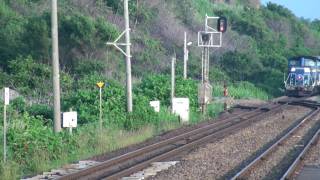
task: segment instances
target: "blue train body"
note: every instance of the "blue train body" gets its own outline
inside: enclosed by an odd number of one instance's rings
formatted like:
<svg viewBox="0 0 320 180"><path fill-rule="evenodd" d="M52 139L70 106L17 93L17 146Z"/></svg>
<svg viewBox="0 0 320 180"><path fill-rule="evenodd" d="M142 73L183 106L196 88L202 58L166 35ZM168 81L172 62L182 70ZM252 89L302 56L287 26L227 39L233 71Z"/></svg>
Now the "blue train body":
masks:
<svg viewBox="0 0 320 180"><path fill-rule="evenodd" d="M285 80L285 85L286 95L289 96L306 96L315 94L319 92L320 80L320 57L310 56L301 56L299 57L295 57L288 60L288 70L287 77Z"/></svg>

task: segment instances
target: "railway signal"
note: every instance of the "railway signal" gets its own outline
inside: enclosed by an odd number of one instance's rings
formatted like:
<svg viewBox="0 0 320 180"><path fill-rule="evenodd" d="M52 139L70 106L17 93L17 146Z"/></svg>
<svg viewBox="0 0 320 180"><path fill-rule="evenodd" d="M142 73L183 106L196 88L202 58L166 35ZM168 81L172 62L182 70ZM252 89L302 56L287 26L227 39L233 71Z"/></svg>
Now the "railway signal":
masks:
<svg viewBox="0 0 320 180"><path fill-rule="evenodd" d="M210 61L209 63L210 57L210 48L220 48L222 45L222 33L226 32L227 28L227 19L224 17L211 17L206 15L205 22L205 30L203 31L199 31L198 34L198 47L202 47L203 48L202 55L202 81L200 85L199 86L198 91L199 103L201 107L201 110L204 114L206 111L206 106L211 102L212 96L212 87L210 84L209 77ZM217 26L212 26L212 24L217 24Z"/></svg>
<svg viewBox="0 0 320 180"><path fill-rule="evenodd" d="M220 17L218 20L217 27L218 31L224 33L227 31L227 18L225 17Z"/></svg>

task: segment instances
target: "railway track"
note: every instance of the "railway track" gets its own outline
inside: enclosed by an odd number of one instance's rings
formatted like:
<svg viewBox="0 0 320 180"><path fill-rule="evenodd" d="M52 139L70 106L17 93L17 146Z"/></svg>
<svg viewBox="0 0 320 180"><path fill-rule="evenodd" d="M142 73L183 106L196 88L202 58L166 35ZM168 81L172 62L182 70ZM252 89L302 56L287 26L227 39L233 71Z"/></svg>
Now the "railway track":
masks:
<svg viewBox="0 0 320 180"><path fill-rule="evenodd" d="M291 98L286 98L276 102L271 102L265 105L258 107L237 107L242 109L246 109L247 111L236 115L232 117L227 117L215 122L209 124L183 133L168 139L162 140L158 142L110 159L102 162L97 165L69 174L57 178L61 180L86 179L119 179L122 177L128 176L147 167L152 163L170 159L184 152L189 151L202 144L217 141L229 135L237 132L241 129L246 127L267 117L282 111L287 105L295 105L308 107L314 109L309 115L305 117L299 122L305 122L311 117L319 113L319 104L303 99Z"/></svg>
<svg viewBox="0 0 320 180"><path fill-rule="evenodd" d="M248 112L242 113L230 118L226 118L221 120L179 135L142 148L114 158L110 159L95 166L58 178L62 180L85 179L118 179L122 177L130 175L149 166L153 162L162 161L173 157L185 151L189 151L194 148L204 143L216 141L226 136L234 133L241 129L250 125L251 124L261 120L266 117L281 111L289 102L284 103L270 103L261 107L255 108Z"/></svg>
<svg viewBox="0 0 320 180"><path fill-rule="evenodd" d="M303 165L303 160L306 155L311 148L314 143L320 138L320 127L317 132L313 135L311 139L308 143L299 154L291 165L286 172L282 177L281 179L290 179L297 175L295 173L297 169L298 168Z"/></svg>
<svg viewBox="0 0 320 180"><path fill-rule="evenodd" d="M298 123L294 126L287 132L283 134L283 136L273 143L249 163L235 174L231 179L233 180L240 179L291 179L293 176L296 169L300 164L313 143L319 138L320 130L320 122L314 118L320 114L319 104L315 103L306 101L299 101L295 102L291 102L288 104L294 104L303 105L314 109L304 117L297 121ZM276 162L273 162L276 158L278 161L280 156L280 161Z"/></svg>

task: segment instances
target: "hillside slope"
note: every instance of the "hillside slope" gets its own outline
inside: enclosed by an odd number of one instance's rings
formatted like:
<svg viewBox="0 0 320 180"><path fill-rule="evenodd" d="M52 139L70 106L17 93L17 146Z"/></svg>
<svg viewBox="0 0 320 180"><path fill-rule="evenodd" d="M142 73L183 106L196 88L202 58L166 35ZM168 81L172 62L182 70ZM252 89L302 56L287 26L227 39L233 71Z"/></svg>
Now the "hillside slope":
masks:
<svg viewBox="0 0 320 180"><path fill-rule="evenodd" d="M306 54L311 55L319 54L320 48L319 31L314 26L317 22L311 22L297 18L286 8L270 3L266 6L261 6L258 0L250 1L245 0L231 1L187 0L179 1L153 0L147 1L137 0L130 2L130 7L133 47L133 75L138 78L151 73L165 73L169 71L170 57L176 52L179 60L183 57L182 51L183 35L185 31L190 35L190 39L196 44L197 31L203 30L204 18L205 14L226 16L229 20L229 30L224 36L223 47L212 51L211 81L250 81L276 95L282 83L282 74L286 68L286 59L291 56ZM64 70L73 76L77 76L76 67L79 62L100 62L105 65L104 73L108 78L124 81L124 63L122 55L112 48L106 47L104 43L113 40L123 30L122 6L120 2L112 0L71 0L69 1L59 1L60 49L60 55L61 65ZM9 1L1 0L0 7L2 29L0 31L1 74L5 74L0 81L2 85L9 85L16 84L6 77L14 75L8 67L8 63L20 56L25 57L31 55L36 62L50 64L50 1L24 0L15 0ZM191 59L189 63L191 78L200 79L200 69L199 63L201 49L194 46L191 49ZM181 66L178 66L178 74L181 73Z"/></svg>

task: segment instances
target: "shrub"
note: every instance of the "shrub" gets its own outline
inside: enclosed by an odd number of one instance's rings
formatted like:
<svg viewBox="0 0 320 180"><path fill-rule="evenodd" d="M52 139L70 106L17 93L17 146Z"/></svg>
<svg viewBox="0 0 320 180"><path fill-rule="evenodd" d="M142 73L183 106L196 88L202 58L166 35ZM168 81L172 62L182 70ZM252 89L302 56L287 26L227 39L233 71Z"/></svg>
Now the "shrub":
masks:
<svg viewBox="0 0 320 180"><path fill-rule="evenodd" d="M158 100L162 102L160 103L168 107L171 103L171 80L170 76L164 75L151 75L146 78L142 80L142 82L136 90L137 93L145 96L148 97L148 100ZM184 80L183 81L182 77L177 77L176 82L176 87L175 91L176 97L189 97L190 101L190 106L194 108L198 106L197 103L198 103L197 90L197 85L196 81L190 79Z"/></svg>

